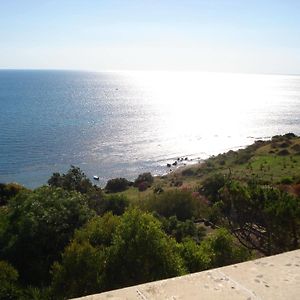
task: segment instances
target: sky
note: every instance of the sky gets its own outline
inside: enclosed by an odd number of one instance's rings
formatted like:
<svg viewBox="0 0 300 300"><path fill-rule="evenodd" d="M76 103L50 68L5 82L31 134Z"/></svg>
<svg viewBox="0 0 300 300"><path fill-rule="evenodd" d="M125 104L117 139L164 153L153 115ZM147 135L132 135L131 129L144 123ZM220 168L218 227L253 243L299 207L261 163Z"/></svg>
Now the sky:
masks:
<svg viewBox="0 0 300 300"><path fill-rule="evenodd" d="M300 0L141 0L0 0L0 69L77 69L103 71L126 70L170 70L289 74L300 74Z"/></svg>

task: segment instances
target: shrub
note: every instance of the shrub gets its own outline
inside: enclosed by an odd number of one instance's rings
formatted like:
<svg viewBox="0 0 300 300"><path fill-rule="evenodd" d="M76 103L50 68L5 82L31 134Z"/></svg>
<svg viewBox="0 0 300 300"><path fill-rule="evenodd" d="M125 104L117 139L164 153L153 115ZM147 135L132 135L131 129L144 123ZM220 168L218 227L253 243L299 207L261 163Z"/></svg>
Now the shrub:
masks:
<svg viewBox="0 0 300 300"><path fill-rule="evenodd" d="M148 183L144 181L145 182L140 182L138 185L138 189L141 193L142 192L146 190L147 190L148 186Z"/></svg>
<svg viewBox="0 0 300 300"><path fill-rule="evenodd" d="M201 190L200 190L202 194L209 198L209 200L213 201L214 202L219 200L219 191L225 186L226 182L226 178L224 174L218 173L211 176L204 180Z"/></svg>
<svg viewBox="0 0 300 300"><path fill-rule="evenodd" d="M6 184L0 183L0 206L5 205L7 204L8 200L12 198L22 190L24 190L26 189L22 186L16 183L12 183Z"/></svg>
<svg viewBox="0 0 300 300"><path fill-rule="evenodd" d="M175 217L177 216L173 216L169 218L159 217L161 218L159 218L162 223L162 227L165 232L170 236L176 239L177 242L182 242L184 239L189 238L193 239L194 241L198 243L202 240L205 235L205 229L202 227L198 227L192 220L180 221Z"/></svg>
<svg viewBox="0 0 300 300"><path fill-rule="evenodd" d="M52 177L48 180L48 184L53 187L59 187L69 191L76 191L82 193L86 193L92 190L101 190L101 189L94 185L92 183L81 170L80 168L73 166L71 166L71 167L67 173L62 175L59 173L53 173Z"/></svg>
<svg viewBox="0 0 300 300"><path fill-rule="evenodd" d="M122 287L184 274L185 270L184 263L178 250L178 246L175 241L167 236L161 229L160 224L152 215L140 211L140 210L133 209L128 211L121 217L112 216L112 214L107 214L102 217L97 217L93 219L85 226L76 232L74 240L71 243L65 250L62 256L62 262L54 264L53 271L53 281L52 285L55 297L55 299L62 297L67 298L77 297L89 294Z"/></svg>
<svg viewBox="0 0 300 300"><path fill-rule="evenodd" d="M178 252L175 241L167 236L161 229L160 224L152 215L133 209L125 213L122 218L121 223L118 227L114 236L108 267L109 282L110 284L109 288L117 288L147 282L180 275L185 273L184 263Z"/></svg>
<svg viewBox="0 0 300 300"><path fill-rule="evenodd" d="M107 212L111 212L115 215L122 215L127 207L129 206L129 202L126 196L122 195L108 195L110 196L105 196L100 202L98 211L100 215L102 215Z"/></svg>
<svg viewBox="0 0 300 300"><path fill-rule="evenodd" d="M288 148L291 143L292 142L287 141L282 143L278 146L281 148Z"/></svg>
<svg viewBox="0 0 300 300"><path fill-rule="evenodd" d="M151 173L147 172L148 173L143 173L138 176L138 177L134 182L134 186L137 187L142 183L145 182L149 188L151 186L154 180L153 175L152 177Z"/></svg>
<svg viewBox="0 0 300 300"><path fill-rule="evenodd" d="M209 253L204 252L200 246L196 244L194 240L190 239L186 239L180 246L181 255L184 260L186 268L190 273L202 271L208 269L211 264L211 258Z"/></svg>
<svg viewBox="0 0 300 300"><path fill-rule="evenodd" d="M286 156L290 154L288 150L286 149L282 149L284 150L280 150L278 153L278 155L282 156Z"/></svg>
<svg viewBox="0 0 300 300"><path fill-rule="evenodd" d="M83 227L76 231L74 239L65 249L62 255L62 259L60 263L56 262L52 267L53 278L51 287L54 295L54 299L77 297L104 291L107 287L106 279L107 265L107 261L114 234L120 222L120 217L114 216L110 213L100 217L96 217L92 219Z"/></svg>
<svg viewBox="0 0 300 300"><path fill-rule="evenodd" d="M293 179L290 177L285 177L281 179L281 183L284 184L292 184L293 183Z"/></svg>
<svg viewBox="0 0 300 300"><path fill-rule="evenodd" d="M193 169L189 168L186 169L185 168L182 172L182 175L185 176L191 176L195 175L195 171Z"/></svg>
<svg viewBox="0 0 300 300"><path fill-rule="evenodd" d="M292 146L291 149L292 149L297 152L300 151L300 144L296 144Z"/></svg>
<svg viewBox="0 0 300 300"><path fill-rule="evenodd" d="M129 181L127 179L123 178L116 178L114 179L110 179L107 183L105 188L107 192L113 193L117 192L121 192L127 189L129 185Z"/></svg>
<svg viewBox="0 0 300 300"><path fill-rule="evenodd" d="M245 247L236 245L233 237L225 228L216 230L213 234L208 236L200 245L202 252L207 254L209 257L208 261L210 261L210 268L215 268L244 261L250 258L251 256L250 252Z"/></svg>
<svg viewBox="0 0 300 300"><path fill-rule="evenodd" d="M292 139L298 136L293 133L287 133L283 135L284 137L288 139Z"/></svg>
<svg viewBox="0 0 300 300"><path fill-rule="evenodd" d="M193 197L189 191L170 190L158 195L153 195L145 201L145 205L148 210L152 212L156 212L160 215L166 217L176 216L179 220L183 220L190 219L196 215L198 207L198 200Z"/></svg>
<svg viewBox="0 0 300 300"><path fill-rule="evenodd" d="M22 191L8 203L7 223L3 235L3 247L0 251L0 255L15 266L18 270L20 274L20 280L25 283L40 285L48 282L50 265L59 257L60 253L68 243L73 234L75 229L80 227L93 215L93 211L88 208L86 200L82 195L76 192L68 192L62 189L43 187L32 192Z"/></svg>
<svg viewBox="0 0 300 300"><path fill-rule="evenodd" d="M18 276L18 272L11 265L5 261L0 261L0 299L10 300L14 300L20 299L20 290L17 285Z"/></svg>
<svg viewBox="0 0 300 300"><path fill-rule="evenodd" d="M238 151L238 155L234 162L237 164L242 164L246 163L252 158L253 154L254 153L252 153L247 149L243 149Z"/></svg>

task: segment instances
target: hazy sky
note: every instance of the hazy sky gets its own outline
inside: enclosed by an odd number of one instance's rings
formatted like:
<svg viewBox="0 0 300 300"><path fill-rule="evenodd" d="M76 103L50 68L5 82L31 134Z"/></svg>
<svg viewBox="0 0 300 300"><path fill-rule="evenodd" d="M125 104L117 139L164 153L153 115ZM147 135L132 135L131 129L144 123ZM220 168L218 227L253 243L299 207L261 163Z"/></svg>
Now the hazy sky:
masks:
<svg viewBox="0 0 300 300"><path fill-rule="evenodd" d="M300 0L175 0L0 0L0 68L30 68L116 70L189 70L239 72L277 73L300 73Z"/></svg>

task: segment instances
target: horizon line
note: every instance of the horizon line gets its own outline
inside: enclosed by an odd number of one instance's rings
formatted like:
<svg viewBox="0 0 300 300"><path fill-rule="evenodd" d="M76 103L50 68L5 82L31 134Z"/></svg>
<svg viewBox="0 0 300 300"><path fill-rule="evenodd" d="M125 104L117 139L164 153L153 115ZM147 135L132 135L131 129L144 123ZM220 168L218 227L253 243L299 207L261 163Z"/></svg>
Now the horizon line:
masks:
<svg viewBox="0 0 300 300"><path fill-rule="evenodd" d="M300 76L300 73L282 73L260 72L252 72L230 71L214 71L210 70L190 69L119 69L121 70L113 69L109 70L105 69L101 70L92 69L60 68L13 68L15 67L9 68L1 68L0 66L0 71L54 71L77 72L84 72L107 73L154 73L158 72L165 73L206 73L215 74L213 73L220 74L230 74L253 75L267 75L290 76Z"/></svg>

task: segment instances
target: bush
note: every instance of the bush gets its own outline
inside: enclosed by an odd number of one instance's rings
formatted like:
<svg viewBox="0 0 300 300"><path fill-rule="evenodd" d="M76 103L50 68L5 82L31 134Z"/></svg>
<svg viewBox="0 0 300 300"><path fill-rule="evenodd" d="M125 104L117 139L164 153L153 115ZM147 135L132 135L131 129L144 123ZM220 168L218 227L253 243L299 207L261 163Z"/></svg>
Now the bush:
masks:
<svg viewBox="0 0 300 300"><path fill-rule="evenodd" d="M222 211L224 216L228 221L232 230L239 240L250 249L255 249L266 255L270 255L299 248L300 216L300 212L299 199L292 195L269 186L260 186L254 182L250 185L243 184L233 181L224 188L222 194Z"/></svg>
<svg viewBox="0 0 300 300"><path fill-rule="evenodd" d="M100 215L102 215L107 212L111 212L116 215L122 215L125 211L125 210L129 205L129 201L126 196L122 195L108 195L110 196L105 196L100 202L98 211Z"/></svg>
<svg viewBox="0 0 300 300"><path fill-rule="evenodd" d="M300 144L296 144L292 146L291 149L297 152L299 152L300 150Z"/></svg>
<svg viewBox="0 0 300 300"><path fill-rule="evenodd" d="M253 154L254 153L250 152L248 149L243 149L238 151L238 155L234 162L237 164L242 164L246 163L252 158Z"/></svg>
<svg viewBox="0 0 300 300"><path fill-rule="evenodd" d="M189 168L186 169L185 168L182 172L182 175L185 176L194 176L195 175L195 171L193 169Z"/></svg>
<svg viewBox="0 0 300 300"><path fill-rule="evenodd" d="M23 191L17 194L17 196L9 202L5 229L2 236L2 243L3 247L0 251L0 256L14 265L18 270L20 274L20 280L25 283L39 285L48 282L50 265L59 258L61 252L67 244L72 236L75 229L80 227L93 215L93 211L88 208L86 200L82 195L76 192L68 192L62 189L43 187L31 192Z"/></svg>
<svg viewBox="0 0 300 300"><path fill-rule="evenodd" d="M161 229L160 224L152 215L133 209L125 213L122 218L121 223L118 227L114 236L108 267L109 283L109 288L118 288L147 282L180 275L185 273L184 263L178 252L175 241L167 236Z"/></svg>
<svg viewBox="0 0 300 300"><path fill-rule="evenodd" d="M149 211L158 213L160 215L168 218L172 216L176 216L179 220L183 220L190 219L197 214L198 204L198 200L192 197L191 193L187 191L171 190L158 195L155 194L146 200L145 205Z"/></svg>
<svg viewBox="0 0 300 300"><path fill-rule="evenodd" d="M71 166L71 167L67 173L62 175L59 173L53 173L52 177L48 180L48 184L52 187L59 187L69 191L76 191L82 193L87 193L92 190L101 190L101 189L94 185L92 183L81 170L80 168L73 166Z"/></svg>
<svg viewBox="0 0 300 300"><path fill-rule="evenodd" d="M83 228L77 231L74 239L71 243L65 250L62 256L62 262L54 264L53 271L53 281L52 285L55 297L55 299L62 297L68 298L77 297L89 294L101 292L108 290L184 274L185 272L184 263L178 251L178 245L161 230L160 223L151 215L134 209L128 211L121 217L116 217L111 214L107 214L102 217L97 217L93 219Z"/></svg>
<svg viewBox="0 0 300 300"><path fill-rule="evenodd" d="M210 257L206 260L210 262L209 268L214 268L221 267L226 265L233 264L245 261L251 258L251 254L245 247L236 245L233 237L227 230L223 228L224 229L219 229L215 231L212 235L208 236L200 245L201 251Z"/></svg>
<svg viewBox="0 0 300 300"><path fill-rule="evenodd" d="M208 197L210 201L215 202L219 200L219 192L225 185L227 180L224 174L218 173L211 176L204 180L201 190L201 193L207 197Z"/></svg>
<svg viewBox="0 0 300 300"><path fill-rule="evenodd" d="M0 261L0 299L10 300L14 300L20 299L20 294L21 296L20 290L17 285L18 276L18 272L8 263L4 261Z"/></svg>
<svg viewBox="0 0 300 300"><path fill-rule="evenodd" d="M145 189L146 191L148 187L148 183L146 182L142 182L138 184L138 190L141 192L145 191Z"/></svg>
<svg viewBox="0 0 300 300"><path fill-rule="evenodd" d="M210 253L208 253L204 252L200 246L196 244L195 240L190 239L186 239L182 244L180 244L181 255L185 262L185 265L187 269L190 273L195 272L199 272L205 270L209 268L211 264L211 260Z"/></svg>
<svg viewBox="0 0 300 300"><path fill-rule="evenodd" d="M175 217L177 216L173 216L169 218L159 217L161 218L159 218L162 223L162 227L165 232L170 236L176 239L177 242L182 242L184 239L189 238L193 239L194 241L198 243L202 240L205 235L205 229L202 227L198 227L192 220L180 221Z"/></svg>
<svg viewBox="0 0 300 300"><path fill-rule="evenodd" d="M127 179L123 178L116 178L114 179L110 179L107 183L105 188L107 192L111 193L120 192L121 192L127 189L129 185L129 181Z"/></svg>
<svg viewBox="0 0 300 300"><path fill-rule="evenodd" d="M286 178L282 178L280 182L280 183L285 184L292 184L293 183L293 179L290 177L284 177Z"/></svg>
<svg viewBox="0 0 300 300"><path fill-rule="evenodd" d="M154 180L153 175L152 177L151 173L147 172L148 173L143 173L139 175L137 179L135 179L134 184L135 187L140 187L138 186L142 183L148 184L147 185L149 188L152 184Z"/></svg>
<svg viewBox="0 0 300 300"><path fill-rule="evenodd" d="M25 190L25 188L19 184L13 183L6 184L0 183L0 206L5 205L9 202L7 201L12 198L22 190Z"/></svg>
<svg viewBox="0 0 300 300"><path fill-rule="evenodd" d="M288 150L286 149L282 149L284 150L280 150L278 153L279 156L286 156L290 154Z"/></svg>

